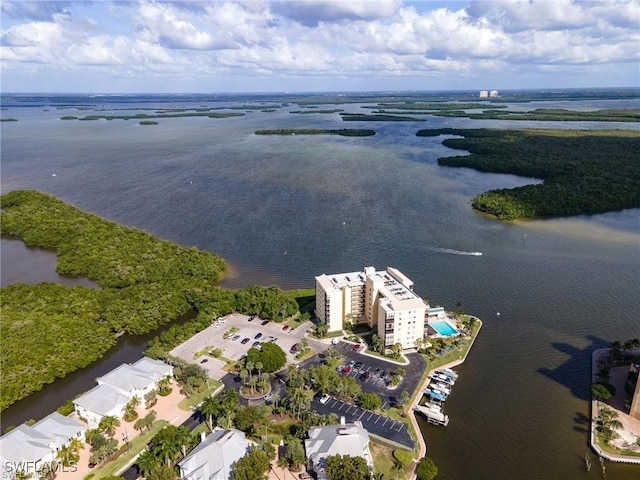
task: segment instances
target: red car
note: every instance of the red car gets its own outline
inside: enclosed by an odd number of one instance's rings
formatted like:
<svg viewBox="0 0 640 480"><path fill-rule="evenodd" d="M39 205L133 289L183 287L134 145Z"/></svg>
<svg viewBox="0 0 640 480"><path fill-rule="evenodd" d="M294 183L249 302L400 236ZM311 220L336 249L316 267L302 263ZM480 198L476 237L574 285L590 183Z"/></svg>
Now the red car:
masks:
<svg viewBox="0 0 640 480"><path fill-rule="evenodd" d="M282 330L284 331L288 331L290 327L286 325L285 325Z"/></svg>
<svg viewBox="0 0 640 480"><path fill-rule="evenodd" d="M353 346L353 350L356 351L358 351L359 350L361 345L360 344L356 344Z"/></svg>
<svg viewBox="0 0 640 480"><path fill-rule="evenodd" d="M347 365L342 369L341 373L344 375L348 375L350 373L351 369L352 368Z"/></svg>

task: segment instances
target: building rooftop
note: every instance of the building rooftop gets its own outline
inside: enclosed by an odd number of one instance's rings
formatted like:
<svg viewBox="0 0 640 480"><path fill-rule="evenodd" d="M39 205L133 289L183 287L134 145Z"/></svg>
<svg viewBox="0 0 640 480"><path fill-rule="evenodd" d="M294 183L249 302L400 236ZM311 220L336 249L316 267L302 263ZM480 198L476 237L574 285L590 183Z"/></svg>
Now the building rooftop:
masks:
<svg viewBox="0 0 640 480"><path fill-rule="evenodd" d="M320 475L323 468L326 457L340 454L364 458L368 465L372 468L373 462L369 449L369 434L359 421L351 424L344 424L322 427L311 427L308 432L309 437L305 442L305 449L307 457L314 466L315 471Z"/></svg>
<svg viewBox="0 0 640 480"><path fill-rule="evenodd" d="M181 479L188 480L228 480L232 464L246 454L248 446L244 433L235 429L220 429L214 431L207 437L178 464L181 474Z"/></svg>
<svg viewBox="0 0 640 480"><path fill-rule="evenodd" d="M114 408L124 407L130 399L130 397L115 387L105 384L100 384L81 396L74 400L73 403L89 411L102 416L110 415Z"/></svg>

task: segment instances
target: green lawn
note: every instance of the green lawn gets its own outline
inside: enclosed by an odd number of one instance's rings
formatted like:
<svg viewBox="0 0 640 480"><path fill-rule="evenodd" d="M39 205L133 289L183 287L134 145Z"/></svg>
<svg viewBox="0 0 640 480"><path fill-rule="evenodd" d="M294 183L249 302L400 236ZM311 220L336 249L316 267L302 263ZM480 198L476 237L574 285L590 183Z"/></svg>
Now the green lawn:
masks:
<svg viewBox="0 0 640 480"><path fill-rule="evenodd" d="M170 423L164 420L159 420L153 424L151 430L135 437L130 442L130 450L119 457L115 460L104 465L96 469L86 476L85 479L89 478L92 480L96 480L114 475L127 464L139 453L144 449L153 436Z"/></svg>
<svg viewBox="0 0 640 480"><path fill-rule="evenodd" d="M212 379L208 379L208 388L202 392L185 399L181 400L178 405L180 409L185 411L189 411L195 406L201 403L206 397L214 394L218 388L222 387L224 385L222 383L216 380Z"/></svg>

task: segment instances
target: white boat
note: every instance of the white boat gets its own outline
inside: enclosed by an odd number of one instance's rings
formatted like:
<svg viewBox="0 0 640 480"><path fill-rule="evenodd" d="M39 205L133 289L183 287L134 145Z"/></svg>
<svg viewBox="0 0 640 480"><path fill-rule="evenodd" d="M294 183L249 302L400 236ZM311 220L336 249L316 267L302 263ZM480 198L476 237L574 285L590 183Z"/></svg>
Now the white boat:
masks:
<svg viewBox="0 0 640 480"><path fill-rule="evenodd" d="M433 424L447 426L450 418L441 411L435 412L425 405L416 405L413 410L423 414L427 418L428 422Z"/></svg>
<svg viewBox="0 0 640 480"><path fill-rule="evenodd" d="M429 387L428 387L424 389L424 394L425 394L434 399L440 401L444 401L447 399L447 395L444 393L433 389Z"/></svg>
<svg viewBox="0 0 640 480"><path fill-rule="evenodd" d="M447 386L441 384L435 383L433 383L429 386L432 390L443 393L445 395L450 395L451 391Z"/></svg>
<svg viewBox="0 0 640 480"><path fill-rule="evenodd" d="M437 373L432 374L430 378L435 381L443 383L447 385L452 386L455 384L455 380L445 374L436 372Z"/></svg>
<svg viewBox="0 0 640 480"><path fill-rule="evenodd" d="M441 373L455 380L456 379L459 377L458 373L451 369L447 368L442 368L438 370L437 369L436 373Z"/></svg>

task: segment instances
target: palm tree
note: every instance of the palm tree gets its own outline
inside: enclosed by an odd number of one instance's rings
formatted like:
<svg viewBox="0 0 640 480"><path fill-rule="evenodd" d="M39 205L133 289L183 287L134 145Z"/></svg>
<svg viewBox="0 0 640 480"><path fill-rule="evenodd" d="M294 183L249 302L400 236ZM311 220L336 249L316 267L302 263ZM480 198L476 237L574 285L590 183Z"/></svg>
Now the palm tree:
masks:
<svg viewBox="0 0 640 480"><path fill-rule="evenodd" d="M130 422L137 418L138 416L136 409L140 403L140 399L135 395L126 405L124 409L124 419Z"/></svg>
<svg viewBox="0 0 640 480"><path fill-rule="evenodd" d="M184 457L186 456L187 448L191 447L194 441L194 436L190 433L186 427L180 426L178 429L174 438L175 443L178 445L182 452L182 456Z"/></svg>
<svg viewBox="0 0 640 480"><path fill-rule="evenodd" d="M84 443L77 438L75 437L70 440L68 447L69 446L74 452L79 453L80 450L84 448Z"/></svg>
<svg viewBox="0 0 640 480"><path fill-rule="evenodd" d="M154 406L157 402L157 397L158 391L154 389L149 392L144 396L145 400L145 408L149 409L150 408Z"/></svg>
<svg viewBox="0 0 640 480"><path fill-rule="evenodd" d="M99 423L98 430L105 433L110 437L114 436L116 428L121 424L120 420L114 416L103 416Z"/></svg>
<svg viewBox="0 0 640 480"><path fill-rule="evenodd" d="M172 390L171 385L171 377L167 376L160 379L157 383L158 393L163 396L166 396L170 394Z"/></svg>
<svg viewBox="0 0 640 480"><path fill-rule="evenodd" d="M79 454L69 445L63 445L59 450L56 457L62 464L63 466L68 467L77 464L79 460Z"/></svg>
<svg viewBox="0 0 640 480"><path fill-rule="evenodd" d="M213 415L220 413L221 405L219 400L212 396L207 396L203 401L200 406L201 413L205 416L207 425L210 431L214 430L213 429Z"/></svg>
<svg viewBox="0 0 640 480"><path fill-rule="evenodd" d="M166 441L159 444L156 448L159 455L166 463L167 466L171 466L171 464L174 460L181 452L181 446L177 442L173 441Z"/></svg>
<svg viewBox="0 0 640 480"><path fill-rule="evenodd" d="M145 451L141 453L137 459L136 463L141 474L145 477L154 470L160 465L158 457L154 453L150 451Z"/></svg>

